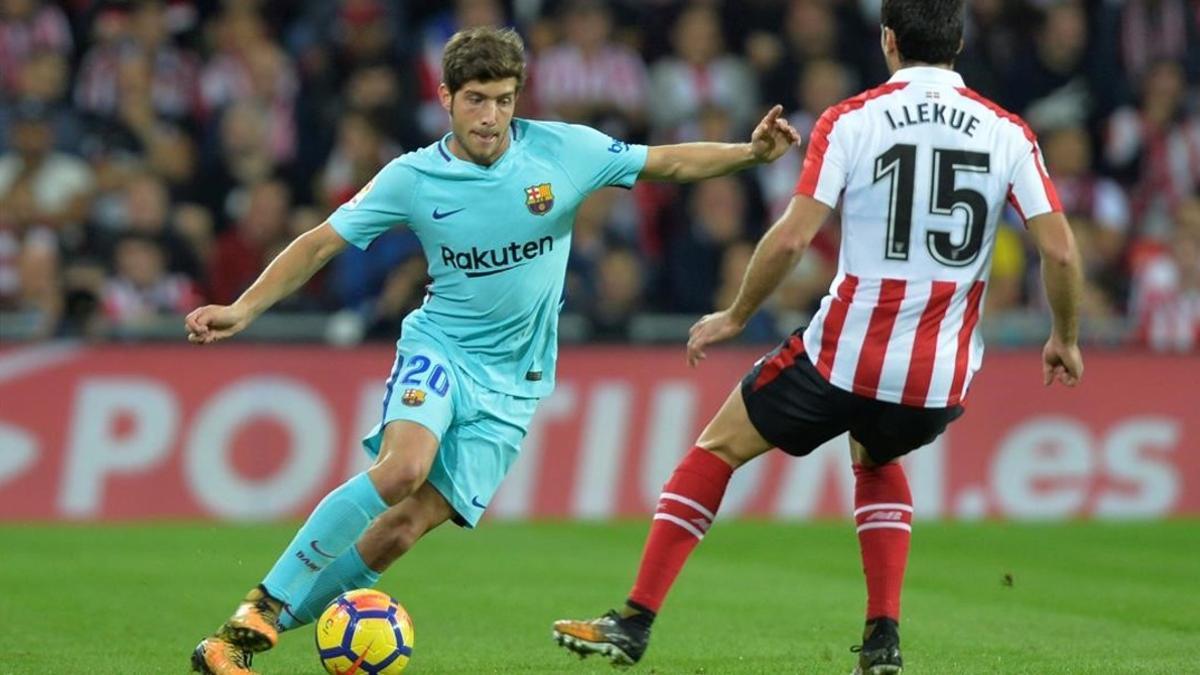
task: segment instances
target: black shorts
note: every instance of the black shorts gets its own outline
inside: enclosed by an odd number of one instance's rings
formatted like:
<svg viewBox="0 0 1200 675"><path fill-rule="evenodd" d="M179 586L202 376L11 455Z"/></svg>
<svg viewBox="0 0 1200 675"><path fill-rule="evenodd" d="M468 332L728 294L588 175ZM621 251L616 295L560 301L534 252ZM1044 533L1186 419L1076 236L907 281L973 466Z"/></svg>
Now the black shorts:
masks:
<svg viewBox="0 0 1200 675"><path fill-rule="evenodd" d="M802 331L798 330L756 364L742 380L741 391L751 423L766 440L790 455L803 456L845 431L867 449L869 456L877 463L887 462L931 442L964 412L961 405L938 408L915 407L868 398L835 387L820 374L803 350Z"/></svg>

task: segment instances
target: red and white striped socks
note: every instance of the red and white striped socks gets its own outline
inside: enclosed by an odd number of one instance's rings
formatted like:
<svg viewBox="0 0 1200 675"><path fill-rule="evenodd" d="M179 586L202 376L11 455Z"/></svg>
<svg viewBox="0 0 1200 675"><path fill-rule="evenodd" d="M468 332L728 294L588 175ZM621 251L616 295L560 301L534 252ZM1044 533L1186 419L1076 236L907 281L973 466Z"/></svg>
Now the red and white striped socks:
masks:
<svg viewBox="0 0 1200 675"><path fill-rule="evenodd" d="M715 454L695 446L677 466L661 494L643 553L636 581L628 599L630 603L657 613L667 593L686 561L687 557L704 536L714 520L733 469Z"/></svg>
<svg viewBox="0 0 1200 675"><path fill-rule="evenodd" d="M866 618L870 620L885 616L898 622L900 617L900 599L911 539L912 499L906 475L900 464L894 462L874 467L867 467L857 464L853 468L855 479L855 516L868 597Z"/></svg>

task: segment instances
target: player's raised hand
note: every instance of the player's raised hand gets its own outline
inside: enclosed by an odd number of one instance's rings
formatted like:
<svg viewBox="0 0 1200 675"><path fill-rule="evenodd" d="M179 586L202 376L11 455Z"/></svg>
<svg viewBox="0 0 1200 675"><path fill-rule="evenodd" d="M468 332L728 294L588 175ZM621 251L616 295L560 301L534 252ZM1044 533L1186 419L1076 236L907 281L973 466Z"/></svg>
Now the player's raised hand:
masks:
<svg viewBox="0 0 1200 675"><path fill-rule="evenodd" d="M690 328L687 349L687 360L689 365L694 367L706 357L705 350L709 345L729 339L739 334L743 330L744 325L734 320L727 309L719 312L705 315Z"/></svg>
<svg viewBox="0 0 1200 675"><path fill-rule="evenodd" d="M777 104L770 109L754 130L751 137L752 152L757 160L764 162L772 162L779 158L791 147L800 143L801 138L799 132L794 129L787 120L782 117L783 106Z"/></svg>
<svg viewBox="0 0 1200 675"><path fill-rule="evenodd" d="M196 344L206 344L230 337L244 329L249 323L249 317L239 308L235 305L207 305L196 309L187 315L185 322L187 329L189 342Z"/></svg>
<svg viewBox="0 0 1200 675"><path fill-rule="evenodd" d="M1081 379L1083 372L1083 365L1081 353L1077 344L1066 344L1053 335L1047 342L1043 351L1043 380L1045 386L1049 386L1056 380L1065 386L1072 387L1076 386Z"/></svg>

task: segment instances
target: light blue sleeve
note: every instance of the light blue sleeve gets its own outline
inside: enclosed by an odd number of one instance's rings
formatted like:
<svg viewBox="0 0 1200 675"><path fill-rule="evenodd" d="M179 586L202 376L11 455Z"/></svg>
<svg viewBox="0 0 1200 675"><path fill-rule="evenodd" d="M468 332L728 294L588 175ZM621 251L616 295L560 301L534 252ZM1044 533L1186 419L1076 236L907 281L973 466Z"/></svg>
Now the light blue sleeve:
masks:
<svg viewBox="0 0 1200 675"><path fill-rule="evenodd" d="M608 186L631 188L645 165L647 154L647 146L630 144L613 138L590 127L572 124L562 126L563 151L559 155L560 161L577 187L586 192Z"/></svg>
<svg viewBox="0 0 1200 675"><path fill-rule="evenodd" d="M348 242L360 249L365 249L376 238L391 228L408 222L417 178L416 171L397 158L385 166L353 197L337 209L328 219L334 230Z"/></svg>

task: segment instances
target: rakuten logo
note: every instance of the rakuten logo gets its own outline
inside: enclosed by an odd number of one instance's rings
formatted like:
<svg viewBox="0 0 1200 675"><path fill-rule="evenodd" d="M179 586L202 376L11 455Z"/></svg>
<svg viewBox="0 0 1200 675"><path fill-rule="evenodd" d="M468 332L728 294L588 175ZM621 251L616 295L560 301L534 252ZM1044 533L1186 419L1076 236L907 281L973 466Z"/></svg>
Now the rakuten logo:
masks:
<svg viewBox="0 0 1200 675"><path fill-rule="evenodd" d="M467 252L458 252L446 246L441 246L442 262L449 267L466 272L467 277L480 277L504 272L523 265L531 260L552 251L554 244L552 236L545 236L535 241L533 240L522 243L512 242L505 246L482 250L474 246Z"/></svg>

